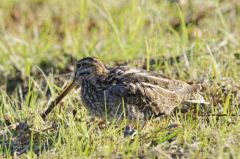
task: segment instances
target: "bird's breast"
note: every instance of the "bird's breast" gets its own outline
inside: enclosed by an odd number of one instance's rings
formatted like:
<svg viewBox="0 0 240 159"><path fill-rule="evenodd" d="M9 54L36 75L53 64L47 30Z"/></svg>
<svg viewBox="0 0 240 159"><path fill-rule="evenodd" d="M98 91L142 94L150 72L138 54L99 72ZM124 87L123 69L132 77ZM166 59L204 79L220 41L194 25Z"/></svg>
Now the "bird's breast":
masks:
<svg viewBox="0 0 240 159"><path fill-rule="evenodd" d="M94 115L101 116L101 115L103 111L104 95L104 91L102 90L100 90L90 85L84 85L86 86L82 86L80 96L81 96L81 100L84 106L90 113Z"/></svg>

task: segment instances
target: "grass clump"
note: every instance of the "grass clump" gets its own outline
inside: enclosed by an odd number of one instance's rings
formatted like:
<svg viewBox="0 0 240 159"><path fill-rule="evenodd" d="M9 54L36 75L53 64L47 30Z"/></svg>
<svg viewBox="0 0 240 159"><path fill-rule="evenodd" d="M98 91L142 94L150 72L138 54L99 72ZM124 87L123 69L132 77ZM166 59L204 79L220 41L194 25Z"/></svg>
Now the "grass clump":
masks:
<svg viewBox="0 0 240 159"><path fill-rule="evenodd" d="M240 97L239 89L240 69L239 37L240 27L240 3L236 1L218 1L200 2L193 0L176 2L170 1L117 1L109 0L105 1L81 0L64 1L58 0L1 0L0 5L0 63L0 154L4 157L18 156L32 158L73 158L78 157L85 158L137 158L153 158L157 156L161 158L239 158L239 129L239 117L229 115L238 113ZM126 124L123 123L117 126L113 124L104 125L100 120L90 117L79 101L79 90L76 90L62 102L58 108L49 116L47 122L43 122L39 115L46 106L48 100L58 94L70 78L75 60L87 56L96 56L109 65L119 65L124 64L149 70L160 71L171 77L191 82L198 82L203 83L205 96L211 103L207 109L214 113L226 113L230 116L223 117L209 116L197 116L195 111L202 111L200 106L189 109L184 113L178 110L169 116L150 120L143 129L137 129L137 136L124 138L122 130Z"/></svg>

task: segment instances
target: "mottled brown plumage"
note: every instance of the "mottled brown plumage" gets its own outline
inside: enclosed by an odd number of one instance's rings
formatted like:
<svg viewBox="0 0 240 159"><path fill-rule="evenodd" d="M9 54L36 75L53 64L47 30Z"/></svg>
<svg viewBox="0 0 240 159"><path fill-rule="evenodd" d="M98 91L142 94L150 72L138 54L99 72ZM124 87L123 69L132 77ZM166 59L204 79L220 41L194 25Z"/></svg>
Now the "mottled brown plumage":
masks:
<svg viewBox="0 0 240 159"><path fill-rule="evenodd" d="M157 116L163 114L169 114L172 110L180 105L184 102L202 102L203 98L199 93L201 86L197 84L190 85L181 81L171 79L161 74L138 69L133 69L125 66L115 67L106 67L102 62L95 58L88 57L82 59L77 62L75 70L74 81L64 93L56 100L55 105L69 92L72 87L76 84L81 86L81 99L83 104L92 115L100 117L106 117L117 120L125 117L128 119L141 119L146 120L153 116Z"/></svg>

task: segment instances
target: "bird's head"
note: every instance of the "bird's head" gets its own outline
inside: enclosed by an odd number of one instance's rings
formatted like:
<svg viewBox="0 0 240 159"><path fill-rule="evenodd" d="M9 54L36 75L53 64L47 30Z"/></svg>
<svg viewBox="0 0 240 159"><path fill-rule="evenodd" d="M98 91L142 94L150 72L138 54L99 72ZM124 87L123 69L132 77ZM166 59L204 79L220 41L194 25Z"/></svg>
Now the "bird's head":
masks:
<svg viewBox="0 0 240 159"><path fill-rule="evenodd" d="M41 115L43 119L51 112L51 109L57 105L70 91L78 85L82 85L83 81L93 83L91 84L96 84L96 81L99 79L104 78L107 74L108 70L107 69L100 60L96 59L98 58L87 57L82 59L77 62L75 68L74 77L72 81L65 89L51 104L45 111L42 115Z"/></svg>
<svg viewBox="0 0 240 159"><path fill-rule="evenodd" d="M76 63L75 70L74 79L77 84L81 84L82 82L82 81L86 80L90 82L94 82L100 78L104 77L107 73L107 69L106 68L102 62L96 58L91 57L87 57L80 60Z"/></svg>

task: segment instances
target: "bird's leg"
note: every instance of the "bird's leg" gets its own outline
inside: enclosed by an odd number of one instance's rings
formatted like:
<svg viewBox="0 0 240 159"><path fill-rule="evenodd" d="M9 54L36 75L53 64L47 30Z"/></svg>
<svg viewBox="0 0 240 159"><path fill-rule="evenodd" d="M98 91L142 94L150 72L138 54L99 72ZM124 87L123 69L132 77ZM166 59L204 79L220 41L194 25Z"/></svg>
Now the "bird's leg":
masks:
<svg viewBox="0 0 240 159"><path fill-rule="evenodd" d="M129 137L127 136L134 137L136 135L138 129L139 131L141 132L147 124L148 122L149 121L144 121L138 126L140 126L139 129L134 128L136 127L131 125L132 124L126 125L123 129L124 138L125 137Z"/></svg>
<svg viewBox="0 0 240 159"><path fill-rule="evenodd" d="M137 129L135 129L130 125L126 125L123 129L123 135L124 137L128 137L129 136L133 138L136 134L137 133L136 130Z"/></svg>
<svg viewBox="0 0 240 159"><path fill-rule="evenodd" d="M133 138L139 130L139 132L141 132L147 124L148 122L147 120L141 121L143 120L139 120L135 121L130 121L130 123L126 125L123 129L123 133L124 137L128 137L129 136Z"/></svg>

